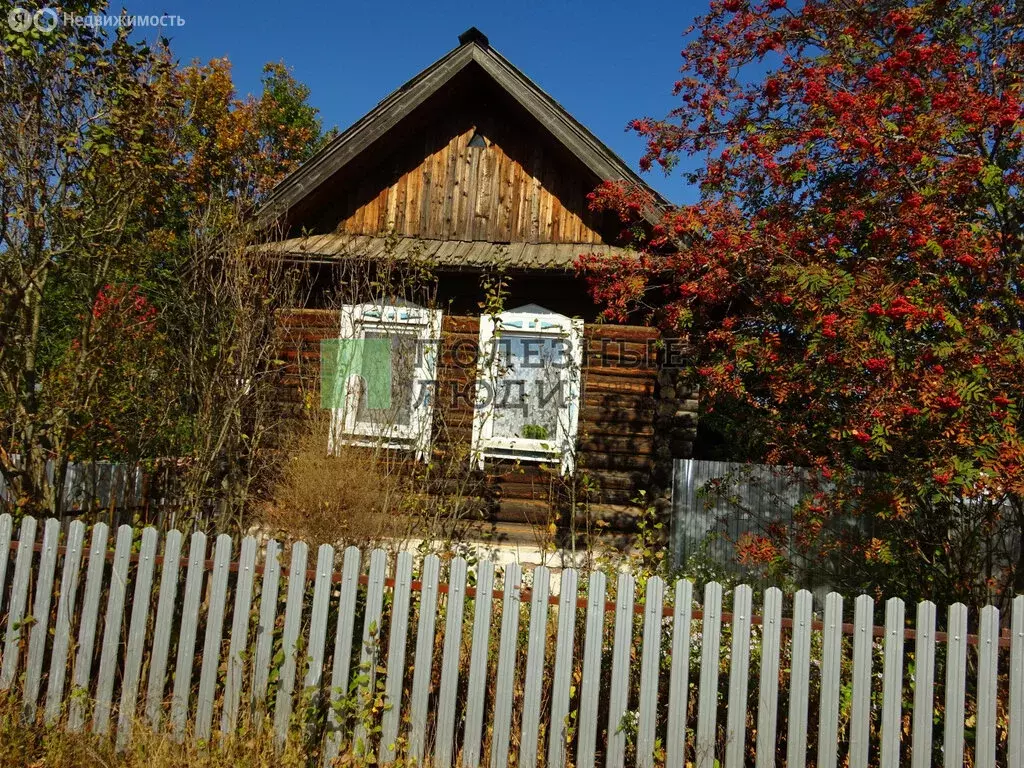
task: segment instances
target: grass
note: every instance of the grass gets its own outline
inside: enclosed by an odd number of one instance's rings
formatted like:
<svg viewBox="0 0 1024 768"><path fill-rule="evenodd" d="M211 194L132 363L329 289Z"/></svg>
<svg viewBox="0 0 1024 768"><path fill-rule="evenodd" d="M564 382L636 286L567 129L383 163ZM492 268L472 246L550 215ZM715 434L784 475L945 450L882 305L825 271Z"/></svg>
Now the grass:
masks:
<svg viewBox="0 0 1024 768"><path fill-rule="evenodd" d="M122 753L117 751L111 738L87 734L72 734L56 728L47 728L40 720L30 723L24 722L17 700L8 695L0 693L0 768L186 768L305 768L309 757L297 746L290 746L280 753L276 753L270 731L266 728L254 733L240 733L230 739L219 739L215 748L193 745L188 738L185 744L177 744L168 736L137 725L129 745Z"/></svg>

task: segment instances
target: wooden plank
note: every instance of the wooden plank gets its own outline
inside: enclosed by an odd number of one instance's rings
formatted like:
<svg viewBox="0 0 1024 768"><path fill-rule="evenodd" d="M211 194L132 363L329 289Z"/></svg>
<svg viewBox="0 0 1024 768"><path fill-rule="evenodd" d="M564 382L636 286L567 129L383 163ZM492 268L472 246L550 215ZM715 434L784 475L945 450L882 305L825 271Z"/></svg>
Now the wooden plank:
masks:
<svg viewBox="0 0 1024 768"><path fill-rule="evenodd" d="M658 697L659 669L661 650L662 607L664 592L664 582L659 576L649 578L646 585L640 679L638 722L636 746L636 763L641 768L653 768Z"/></svg>
<svg viewBox="0 0 1024 768"><path fill-rule="evenodd" d="M988 605L981 609L978 636L978 658L977 711L974 764L976 768L996 768L996 715L998 684L999 610L993 606Z"/></svg>
<svg viewBox="0 0 1024 768"><path fill-rule="evenodd" d="M454 745L455 713L455 703L457 694L459 657L462 632L462 623L465 596L466 562L462 557L452 559L450 567L445 632L442 655L442 665L439 689L439 701L446 703L438 707L433 768L449 768L452 763Z"/></svg>
<svg viewBox="0 0 1024 768"><path fill-rule="evenodd" d="M274 723L275 743L279 748L283 747L287 739L293 706L293 700L298 659L298 640L301 627L308 557L308 544L298 540L292 547L288 571L288 588L286 600L281 650L282 662L279 668L278 685L274 713Z"/></svg>
<svg viewBox="0 0 1024 768"><path fill-rule="evenodd" d="M818 767L823 768L836 768L838 757L838 743L840 679L842 652L842 596L836 593L831 593L826 596L825 605L822 654L818 740Z"/></svg>
<svg viewBox="0 0 1024 768"><path fill-rule="evenodd" d="M627 573L620 573L617 580L614 639L612 649L612 663L609 693L609 711L606 765L610 768L625 768L625 757L626 735L623 729L623 719L628 711L630 650L632 645L635 582L633 576Z"/></svg>
<svg viewBox="0 0 1024 768"><path fill-rule="evenodd" d="M232 541L230 535L220 533L215 542L213 569L210 576L209 600L205 624L206 628L201 665L195 722L195 738L201 742L207 742L211 735L216 682L219 669L228 586L229 572L232 554Z"/></svg>
<svg viewBox="0 0 1024 768"><path fill-rule="evenodd" d="M900 744L901 738L903 662L905 614L904 602L898 598L890 598L886 603L886 609L883 672L883 696L880 745L880 768L898 768L900 761Z"/></svg>
<svg viewBox="0 0 1024 768"><path fill-rule="evenodd" d="M420 598L410 706L411 711L408 744L410 758L415 765L422 764L425 754L428 710L427 709L434 647L440 561L436 555L428 555L423 561L421 576Z"/></svg>
<svg viewBox="0 0 1024 768"><path fill-rule="evenodd" d="M387 560L384 550L375 550L371 552L360 659L360 677L363 681L364 692L368 700L372 700L376 695L376 682L377 666L380 653L381 623ZM365 756L373 753L368 731L363 721L357 721L353 734L353 749L356 756Z"/></svg>
<svg viewBox="0 0 1024 768"><path fill-rule="evenodd" d="M850 740L849 763L850 768L867 768L869 758L870 740L870 716L872 668L873 617L874 601L869 595L860 595L855 601L853 648L852 699L850 722Z"/></svg>
<svg viewBox="0 0 1024 768"><path fill-rule="evenodd" d="M349 694L349 682L352 651L355 609L358 596L358 588L361 554L357 547L351 546L346 549L344 554L333 659L330 696L330 704L328 708L328 734L323 753L323 766L330 766L335 757L339 754L343 741L343 729L345 725L339 717L337 709L338 702Z"/></svg>
<svg viewBox="0 0 1024 768"><path fill-rule="evenodd" d="M1024 728L1018 726L1024 722L1024 595L1019 595L1013 599L1011 626L1011 653L1009 679L1009 723L1015 726L1008 728L1008 747L1007 762L1008 768L1024 768Z"/></svg>
<svg viewBox="0 0 1024 768"><path fill-rule="evenodd" d="M68 731L79 732L85 724L86 702L89 694L91 671L97 626L98 615L109 530L105 523L99 523L93 528L77 644L77 651L69 706Z"/></svg>
<svg viewBox="0 0 1024 768"><path fill-rule="evenodd" d="M487 673L494 581L494 566L492 562L483 560L478 565L469 674L467 682L467 700L462 755L462 765L466 768L475 768L480 764L485 692L487 687Z"/></svg>
<svg viewBox="0 0 1024 768"><path fill-rule="evenodd" d="M695 750L695 765L699 768L713 768L716 762L715 749L717 726L717 701L721 628L721 614L722 586L715 582L708 582L705 587L702 626L701 672L698 703L698 720Z"/></svg>
<svg viewBox="0 0 1024 768"><path fill-rule="evenodd" d="M685 761L686 737L686 724L688 701L688 683L693 585L690 581L681 579L676 582L674 605L668 716L666 742L666 768L683 768Z"/></svg>
<svg viewBox="0 0 1024 768"><path fill-rule="evenodd" d="M548 737L548 757L545 765L549 768L563 768L565 762L568 726L570 692L573 658L578 576L576 569L568 568L561 572L558 612L558 626L552 677L551 708Z"/></svg>
<svg viewBox="0 0 1024 768"><path fill-rule="evenodd" d="M239 559L225 680L224 699L221 720L221 731L226 734L233 734L237 728L245 661L248 652L248 645L250 614L254 589L257 542L253 536L247 536L242 541Z"/></svg>
<svg viewBox="0 0 1024 768"><path fill-rule="evenodd" d="M390 621L390 629L387 660L387 675L384 692L387 709L383 713L379 754L379 763L394 762L396 754L402 708L402 697L406 667L405 658L408 633L413 560L410 552L401 552L397 555Z"/></svg>
<svg viewBox="0 0 1024 768"><path fill-rule="evenodd" d="M967 607L959 602L950 606L948 610L947 638L943 757L945 768L961 768L964 764L964 724L966 681L967 627Z"/></svg>
<svg viewBox="0 0 1024 768"><path fill-rule="evenodd" d="M259 615L256 630L256 645L253 664L253 685L251 706L258 727L267 713L266 703L273 643L273 635L276 622L281 571L280 554L281 548L278 542L272 539L266 543L264 550L264 566L261 590Z"/></svg>
<svg viewBox="0 0 1024 768"><path fill-rule="evenodd" d="M113 565L109 586L107 607L104 623L104 631L97 677L96 695L93 714L92 731L97 734L104 734L108 732L117 664L121 643L121 629L124 613L133 535L133 528L128 525L123 525L118 528Z"/></svg>
<svg viewBox="0 0 1024 768"><path fill-rule="evenodd" d="M44 721L48 725L54 725L60 716L68 667L69 652L72 628L72 616L76 611L77 604L76 600L80 577L85 528L84 523L80 520L75 520L69 526L64 557L62 575L58 600L47 686ZM4 542L0 534L0 546Z"/></svg>
<svg viewBox="0 0 1024 768"><path fill-rule="evenodd" d="M149 527L143 529L132 603L119 707L116 745L119 752L127 746L135 718L138 692L142 669L143 653L145 647L153 580L158 542L158 535L156 529Z"/></svg>
<svg viewBox="0 0 1024 768"><path fill-rule="evenodd" d="M23 623L28 600L32 561L36 535L37 521L29 516L25 516L21 523L10 597L8 605L6 630L2 664L0 664L0 691L9 690L17 678Z"/></svg>
<svg viewBox="0 0 1024 768"><path fill-rule="evenodd" d="M790 667L790 712L786 734L786 765L803 767L807 762L807 714L810 696L811 654L811 610L813 606L813 599L807 590L800 590L793 598L793 626Z"/></svg>
<svg viewBox="0 0 1024 768"><path fill-rule="evenodd" d="M931 765L934 697L936 605L929 601L922 601L917 607L914 661L914 690L912 744L912 768L927 768Z"/></svg>
<svg viewBox="0 0 1024 768"><path fill-rule="evenodd" d="M594 570L591 574L588 585L586 623L579 711L577 721L578 738L576 768L592 768L595 764L595 752L597 736L597 718L601 695L601 657L603 642L606 578L603 572Z"/></svg>
<svg viewBox="0 0 1024 768"><path fill-rule="evenodd" d="M4 587L5 587L11 540L13 528L13 520L11 514L4 513L0 515L0 609L2 609L5 592Z"/></svg>
<svg viewBox="0 0 1024 768"><path fill-rule="evenodd" d="M541 697L544 672L547 633L548 599L550 592L550 572L548 568L541 566L533 570L533 580L530 609L530 621L528 633L527 662L525 670L523 706L520 733L520 745L518 767L523 768L535 768L537 763Z"/></svg>
<svg viewBox="0 0 1024 768"><path fill-rule="evenodd" d="M23 715L28 722L34 722L41 682L46 644L49 632L50 603L53 591L60 536L60 521L51 517L45 523L40 561L36 581L36 591L32 612L33 622L30 630L25 677L23 685Z"/></svg>
<svg viewBox="0 0 1024 768"><path fill-rule="evenodd" d="M202 531L196 531L191 536L187 570L181 609L181 617L178 638L178 650L176 660L169 718L172 736L179 743L184 736L189 710L189 699L192 681L199 612L203 580L205 572L206 536Z"/></svg>
<svg viewBox="0 0 1024 768"><path fill-rule="evenodd" d="M323 543L318 549L318 553L309 631L306 643L306 653L308 657L308 664L304 681L305 694L317 701L322 682L330 598L332 590L335 551L333 547Z"/></svg>
<svg viewBox="0 0 1024 768"><path fill-rule="evenodd" d="M765 590L763 601L762 634L759 697L756 742L756 768L774 768L778 718L778 700L779 666L781 646L782 604L782 592L778 588L772 587ZM806 742L803 752L806 753ZM802 711L806 714L806 707Z"/></svg>
<svg viewBox="0 0 1024 768"><path fill-rule="evenodd" d="M752 603L752 589L746 585L738 585L733 591L731 655L727 717L725 760L725 768L740 768L744 765L748 686L750 659L750 638Z"/></svg>
<svg viewBox="0 0 1024 768"><path fill-rule="evenodd" d="M160 725L166 681L166 674L172 630L172 625L177 602L178 577L181 551L182 535L180 531L172 530L166 536L164 542L164 558L159 590L158 604L154 624L154 638L150 656L149 675L146 699L146 717L154 732Z"/></svg>

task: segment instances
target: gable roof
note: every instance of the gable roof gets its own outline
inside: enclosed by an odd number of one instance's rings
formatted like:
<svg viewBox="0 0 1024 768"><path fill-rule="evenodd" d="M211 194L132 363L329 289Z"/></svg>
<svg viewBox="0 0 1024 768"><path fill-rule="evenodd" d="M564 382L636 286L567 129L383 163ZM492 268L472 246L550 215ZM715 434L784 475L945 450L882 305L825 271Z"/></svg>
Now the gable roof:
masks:
<svg viewBox="0 0 1024 768"><path fill-rule="evenodd" d="M528 77L489 45L488 38L473 26L458 37L461 44L381 101L376 107L326 145L305 163L282 180L271 192L258 211L258 217L267 220L279 217L316 191L340 170L468 67L477 65L530 114L564 147L598 177L604 180L623 180L639 186L650 193L659 208L668 206L669 202L646 184L628 165ZM645 211L646 218L654 224L660 217L658 210Z"/></svg>

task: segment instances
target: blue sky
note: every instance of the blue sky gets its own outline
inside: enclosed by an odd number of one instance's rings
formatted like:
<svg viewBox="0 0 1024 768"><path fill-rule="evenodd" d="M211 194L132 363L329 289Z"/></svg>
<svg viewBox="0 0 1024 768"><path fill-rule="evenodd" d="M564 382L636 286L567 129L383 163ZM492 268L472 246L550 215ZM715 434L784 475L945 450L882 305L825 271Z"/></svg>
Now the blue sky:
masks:
<svg viewBox="0 0 1024 768"><path fill-rule="evenodd" d="M654 0L639 2L600 0L524 0L520 2L424 0L409 2L286 3L257 0L248 3L193 0L121 0L130 14L174 13L185 20L184 26L169 29L173 50L182 61L228 57L233 63L235 81L241 93L258 91L262 63L283 60L311 90L311 102L320 109L326 126L347 127L397 87L458 44L457 35L472 25L484 31L492 44L636 169L643 147L641 139L623 129L631 118L648 115L662 117L676 104L670 92L678 70L684 31L707 4L702 0ZM668 178L656 170L644 178L675 203L692 201L694 194L678 173Z"/></svg>

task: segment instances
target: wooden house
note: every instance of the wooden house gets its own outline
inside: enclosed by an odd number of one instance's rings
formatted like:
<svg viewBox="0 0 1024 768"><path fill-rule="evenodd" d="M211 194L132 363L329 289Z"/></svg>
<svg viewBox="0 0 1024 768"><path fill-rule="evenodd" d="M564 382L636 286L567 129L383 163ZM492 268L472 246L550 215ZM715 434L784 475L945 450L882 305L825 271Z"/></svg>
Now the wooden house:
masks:
<svg viewBox="0 0 1024 768"><path fill-rule="evenodd" d="M459 37L459 46L407 82L278 185L266 202L261 214L283 223L285 237L273 247L308 271L306 302L284 316L283 354L296 387L317 379L322 339L389 337L393 351L400 336L420 346L416 364L392 369L390 427L374 430L364 380L354 379L344 401L335 403L337 441L362 445L375 439L412 463L450 454L453 443L467 446L458 470L473 481L469 492L479 503L480 521L502 537L529 540L536 525L565 534L597 529L625 532L635 529L639 514L666 496L672 457L687 457L692 446L696 396L678 388L673 366L659 332L650 326L599 324L599 312L573 265L581 253L617 253L618 220L589 210L587 196L601 181L622 179L644 185L625 163L502 55L474 27ZM394 298L359 294L381 284L377 276L361 281L356 273L386 269L428 270L434 290L427 302L407 292ZM437 382L428 396L418 390L424 379Z"/></svg>

